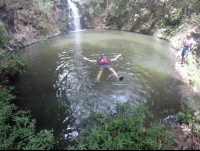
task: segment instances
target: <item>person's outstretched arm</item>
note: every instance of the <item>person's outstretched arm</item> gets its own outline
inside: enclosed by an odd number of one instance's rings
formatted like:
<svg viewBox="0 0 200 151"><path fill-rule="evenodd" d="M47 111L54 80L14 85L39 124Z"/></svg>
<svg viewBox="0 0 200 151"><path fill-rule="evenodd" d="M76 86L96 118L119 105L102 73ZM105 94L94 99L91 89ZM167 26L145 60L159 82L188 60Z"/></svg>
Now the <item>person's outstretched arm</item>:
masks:
<svg viewBox="0 0 200 151"><path fill-rule="evenodd" d="M118 59L121 55L122 54L117 54L119 55L115 58L110 60L110 61L114 61Z"/></svg>
<svg viewBox="0 0 200 151"><path fill-rule="evenodd" d="M197 44L195 43L191 49L192 51L194 48Z"/></svg>
<svg viewBox="0 0 200 151"><path fill-rule="evenodd" d="M191 45L190 50L193 50L194 48L197 44L193 39L191 40L192 46Z"/></svg>
<svg viewBox="0 0 200 151"><path fill-rule="evenodd" d="M88 58L84 57L82 58L90 62L97 62L97 60L89 60Z"/></svg>
<svg viewBox="0 0 200 151"><path fill-rule="evenodd" d="M196 45L198 44L194 41L193 46L192 48L191 46L191 50L193 50Z"/></svg>

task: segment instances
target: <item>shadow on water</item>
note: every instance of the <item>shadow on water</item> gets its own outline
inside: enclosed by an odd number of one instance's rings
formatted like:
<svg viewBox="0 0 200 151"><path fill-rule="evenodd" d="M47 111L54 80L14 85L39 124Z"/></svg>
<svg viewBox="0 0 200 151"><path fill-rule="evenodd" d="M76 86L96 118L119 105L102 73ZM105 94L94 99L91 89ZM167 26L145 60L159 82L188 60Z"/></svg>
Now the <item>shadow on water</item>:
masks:
<svg viewBox="0 0 200 151"><path fill-rule="evenodd" d="M173 51L167 42L159 39L144 35L119 31L99 30L89 30L85 31L71 33L53 38L41 44L36 44L21 50L17 52L29 63L25 70L27 74L17 76L13 82L16 91L20 92L17 96L18 100L16 104L21 109L26 109L31 110L32 117L37 119L37 130L46 129L52 130L57 140L60 140L61 142L57 149L63 149L68 142L62 141L78 134L74 126L80 123L77 117L85 117L89 114L91 110L95 110L107 112L109 107L114 110L114 103L119 102L124 102L130 99L135 101L136 104L143 102L154 115L155 119L162 120L171 117L176 116L180 109L180 103L182 95L181 87L188 87L185 84L177 79L173 69L173 65L176 60L173 55ZM114 75L108 70L104 71L100 80L97 84L95 81L99 70L99 64L88 62L82 59L83 55L88 58L97 60L102 53L106 54L108 59L116 58L117 54L123 54L118 60L110 63L111 67L115 69L118 74L124 76L124 81L118 81Z"/></svg>

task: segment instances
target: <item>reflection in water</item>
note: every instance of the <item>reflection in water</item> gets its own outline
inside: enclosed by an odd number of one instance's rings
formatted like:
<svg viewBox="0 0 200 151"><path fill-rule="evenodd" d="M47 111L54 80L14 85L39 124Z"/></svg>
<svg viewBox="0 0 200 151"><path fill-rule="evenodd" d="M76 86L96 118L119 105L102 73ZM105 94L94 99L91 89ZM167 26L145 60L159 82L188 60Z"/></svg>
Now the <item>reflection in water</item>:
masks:
<svg viewBox="0 0 200 151"><path fill-rule="evenodd" d="M79 80L81 76L82 78L82 68L81 70L82 62L82 51L81 47L80 36L81 32L77 32L75 35L74 43L72 43L72 45L69 49L71 50L67 51L68 47L62 52L58 54L61 61L57 61L58 66L56 70L57 73L58 71L58 81L56 81L56 86L54 86L58 88L56 95L59 101L62 102L63 107L68 107L68 103L66 102L70 102L71 104L70 108L76 108L76 110L78 110L77 106L74 106L73 100L76 96L80 89L84 83L80 83ZM66 129L62 133L64 139L67 139L78 135L78 133L75 129L74 126L69 124ZM63 121L63 123L72 118L70 115L74 111L70 110L71 111L68 115ZM65 142L62 142L64 146L66 145Z"/></svg>
<svg viewBox="0 0 200 151"><path fill-rule="evenodd" d="M172 67L175 60L172 55L172 51L168 43L165 41L148 36L128 32L105 30L88 30L80 32L74 32L50 39L43 44L33 45L21 50L21 54L29 64L26 70L27 74L17 77L14 83L16 90L24 93L17 95L20 100L17 104L21 109L30 109L33 117L37 119L37 125L38 129L52 129L58 140L67 139L78 134L74 126L80 123L77 117L85 117L93 110L108 112L107 107L114 109L114 102L124 102L130 99L134 100L136 105L143 101L155 118L163 120L169 117L173 117L180 111L181 87L187 87L180 81L175 78L175 74ZM109 70L105 70L101 78L99 83L95 83L99 68L98 64L85 61L81 58L85 56L90 59L98 59L102 52L106 54L108 59L115 58L118 54L122 54L122 56L110 64L118 74L124 76L124 81L117 81L114 75ZM60 146L65 142L61 142Z"/></svg>

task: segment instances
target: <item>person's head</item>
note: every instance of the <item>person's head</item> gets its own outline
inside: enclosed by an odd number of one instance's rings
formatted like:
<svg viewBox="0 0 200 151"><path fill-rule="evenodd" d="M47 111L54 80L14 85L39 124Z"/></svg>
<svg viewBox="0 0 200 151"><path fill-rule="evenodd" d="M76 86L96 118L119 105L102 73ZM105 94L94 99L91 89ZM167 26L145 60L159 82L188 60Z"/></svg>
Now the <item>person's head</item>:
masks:
<svg viewBox="0 0 200 151"><path fill-rule="evenodd" d="M106 56L107 55L103 54L102 53L101 58L105 58Z"/></svg>
<svg viewBox="0 0 200 151"><path fill-rule="evenodd" d="M189 39L192 37L191 34L188 34L187 37Z"/></svg>

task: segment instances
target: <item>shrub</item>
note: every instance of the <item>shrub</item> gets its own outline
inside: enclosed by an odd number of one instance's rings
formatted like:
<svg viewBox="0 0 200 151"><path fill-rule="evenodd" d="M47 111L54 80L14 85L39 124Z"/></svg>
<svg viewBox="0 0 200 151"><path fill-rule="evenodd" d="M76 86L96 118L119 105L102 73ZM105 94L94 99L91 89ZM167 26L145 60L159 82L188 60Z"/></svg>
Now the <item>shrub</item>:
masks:
<svg viewBox="0 0 200 151"><path fill-rule="evenodd" d="M200 25L200 14L193 13L195 20L195 21L199 27Z"/></svg>
<svg viewBox="0 0 200 151"><path fill-rule="evenodd" d="M200 4L200 0L194 0L189 4L189 8L193 9Z"/></svg>
<svg viewBox="0 0 200 151"><path fill-rule="evenodd" d="M116 103L116 113L108 114L94 112L91 116L86 119L87 123L94 123L93 126L86 130L82 129L79 136L78 136L71 140L77 143L74 147L68 147L68 149L78 149L82 150L87 149L113 150L136 149L134 150L143 149L159 149L164 148L165 144L166 144L173 138L169 130L164 128L161 122L157 122L151 123L146 129L144 126L146 120L152 116L141 103L138 108L134 109L133 105L130 100L125 103Z"/></svg>
<svg viewBox="0 0 200 151"><path fill-rule="evenodd" d="M198 98L194 98L196 97L192 98L188 98L181 103L181 110L178 114L179 116L178 121L186 124L190 127L193 134L193 138L196 135L200 137L200 125L198 121L199 119L199 110L200 104ZM197 141L196 143L199 145L199 144Z"/></svg>
<svg viewBox="0 0 200 151"><path fill-rule="evenodd" d="M53 1L51 0L38 0L38 4L37 5L40 10L46 13L48 12L46 11L49 11L52 7L53 9Z"/></svg>
<svg viewBox="0 0 200 151"><path fill-rule="evenodd" d="M0 74L8 75L13 77L16 73L22 73L22 69L26 64L24 60L19 56L21 55L16 55L9 53L4 53L0 55L0 59L2 62L0 65Z"/></svg>
<svg viewBox="0 0 200 151"><path fill-rule="evenodd" d="M62 22L61 24L61 28L64 29L66 28L66 22Z"/></svg>
<svg viewBox="0 0 200 151"><path fill-rule="evenodd" d="M38 39L39 37L38 42L41 43L42 43L48 39L44 38L44 36L39 36Z"/></svg>
<svg viewBox="0 0 200 151"><path fill-rule="evenodd" d="M120 15L120 11L119 7L115 4L114 3L109 11L111 16L114 17L118 17L119 13Z"/></svg>
<svg viewBox="0 0 200 151"><path fill-rule="evenodd" d="M184 15L180 21L180 23L178 24L173 28L168 32L170 32L169 35L171 37L175 35L184 28L187 24L188 17Z"/></svg>
<svg viewBox="0 0 200 151"><path fill-rule="evenodd" d="M179 119L183 122L187 124L190 124L191 125L195 123L196 119L195 115L194 117L194 112L192 108L191 109L191 104L189 100L187 100L184 104L182 101L181 108L182 112L181 110L178 114L180 117Z"/></svg>
<svg viewBox="0 0 200 151"><path fill-rule="evenodd" d="M9 102L16 97L12 96L14 95L9 94L13 88L13 87L8 88L10 89L5 89L1 90L0 97L0 146L0 150L40 150L51 149L49 148L53 147L54 141L53 133L52 135L51 131L45 130L41 130L37 135L35 132L35 126L36 120L30 118L30 112L28 111L23 111L21 110L17 111L17 107Z"/></svg>

